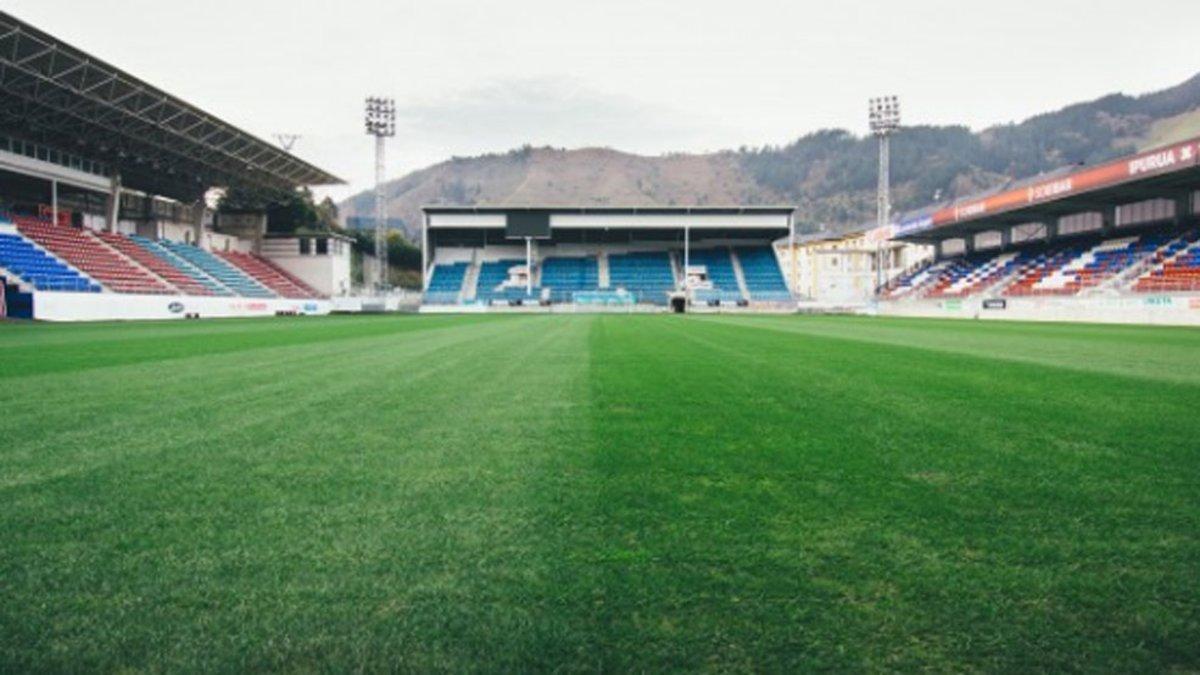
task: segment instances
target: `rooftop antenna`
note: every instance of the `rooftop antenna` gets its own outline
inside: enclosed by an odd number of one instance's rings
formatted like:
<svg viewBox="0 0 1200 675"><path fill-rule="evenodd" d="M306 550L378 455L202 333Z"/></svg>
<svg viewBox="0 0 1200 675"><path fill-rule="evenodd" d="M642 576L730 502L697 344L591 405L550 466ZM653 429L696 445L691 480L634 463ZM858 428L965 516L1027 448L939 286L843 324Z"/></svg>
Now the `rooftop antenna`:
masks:
<svg viewBox="0 0 1200 675"><path fill-rule="evenodd" d="M281 148L286 152L291 153L292 149L297 141L301 138L301 135L288 133L276 133L274 136Z"/></svg>

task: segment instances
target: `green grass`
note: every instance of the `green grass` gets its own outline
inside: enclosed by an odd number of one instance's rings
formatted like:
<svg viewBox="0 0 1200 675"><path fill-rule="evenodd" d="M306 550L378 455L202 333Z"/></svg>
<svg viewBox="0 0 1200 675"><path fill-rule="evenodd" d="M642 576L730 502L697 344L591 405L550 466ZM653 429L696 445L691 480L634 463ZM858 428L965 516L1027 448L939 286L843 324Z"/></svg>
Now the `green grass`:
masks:
<svg viewBox="0 0 1200 675"><path fill-rule="evenodd" d="M1190 671L1200 670L1200 331L1182 329L790 317L487 316L483 317L371 317L105 325L4 325L0 335L0 671L688 670Z"/></svg>

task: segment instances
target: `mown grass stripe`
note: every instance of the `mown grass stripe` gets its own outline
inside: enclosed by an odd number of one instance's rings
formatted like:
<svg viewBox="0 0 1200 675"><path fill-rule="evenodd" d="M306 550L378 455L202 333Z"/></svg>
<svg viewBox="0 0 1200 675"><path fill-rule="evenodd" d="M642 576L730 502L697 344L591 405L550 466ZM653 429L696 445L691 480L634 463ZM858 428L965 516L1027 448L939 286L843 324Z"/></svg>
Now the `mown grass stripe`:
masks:
<svg viewBox="0 0 1200 675"><path fill-rule="evenodd" d="M638 670L1190 670L1200 664L1200 596L1196 589L1200 500L1196 382L1169 371L1197 362L1196 333L1174 330L790 317L520 316L380 318L0 328L0 353L12 346L23 365L0 389L0 668L7 670Z"/></svg>

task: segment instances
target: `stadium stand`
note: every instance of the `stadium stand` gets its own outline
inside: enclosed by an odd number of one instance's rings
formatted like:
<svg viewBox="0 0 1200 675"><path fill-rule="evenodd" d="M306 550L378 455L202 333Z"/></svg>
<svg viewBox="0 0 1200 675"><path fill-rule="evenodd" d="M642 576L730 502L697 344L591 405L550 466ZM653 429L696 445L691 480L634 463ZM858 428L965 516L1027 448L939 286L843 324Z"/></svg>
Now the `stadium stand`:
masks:
<svg viewBox="0 0 1200 675"><path fill-rule="evenodd" d="M276 295L255 281L240 270L207 251L185 243L161 240L162 244L173 253L181 257L217 280L223 285L241 296L253 298L272 298Z"/></svg>
<svg viewBox="0 0 1200 675"><path fill-rule="evenodd" d="M328 295L350 295L354 289L352 274L353 239L335 231L266 232L267 211L261 205L226 214L201 197L211 189L236 185L248 190L291 191L306 187L344 183L341 179L121 69L1 10L0 25L6 48L0 56L0 71L6 74L0 108L6 113L0 140L0 275L7 281L0 296L20 297L20 318L49 321L144 320L330 313L336 303ZM197 243L177 244L128 234L138 232ZM210 246L247 252L252 245L256 254L211 254ZM13 78L21 71L40 86L23 86ZM262 298L263 302L226 301L239 296ZM78 77L106 85L79 86ZM143 114L150 99L154 100L154 115Z"/></svg>
<svg viewBox="0 0 1200 675"><path fill-rule="evenodd" d="M129 235L130 240L148 252L169 264L203 287L208 292L201 295L232 296L235 294L198 268L170 251L165 245L157 241L137 235Z"/></svg>
<svg viewBox="0 0 1200 675"><path fill-rule="evenodd" d="M882 299L917 298L964 298L994 290L1007 297L1072 296L1093 289L1110 288L1117 291L1158 292L1197 290L1185 282L1191 264L1186 252L1198 235L1193 231L1181 237L1158 233L1103 239L1093 237L1070 243L1039 244L1020 250L994 254L975 254L943 260L904 274L885 286L880 295Z"/></svg>
<svg viewBox="0 0 1200 675"><path fill-rule="evenodd" d="M435 266L424 297L424 302L429 304L450 305L458 303L469 264L465 262L456 262L452 264L440 264Z"/></svg>
<svg viewBox="0 0 1200 675"><path fill-rule="evenodd" d="M751 300L772 301L786 301L792 298L779 266L778 260L771 247L743 247L735 250L741 265L746 286Z"/></svg>
<svg viewBox="0 0 1200 675"><path fill-rule="evenodd" d="M422 241L425 246L426 290L436 290L442 266L465 258L476 262L466 270L464 297L482 302L537 298L542 306L560 305L633 308L640 312L685 312L691 307L738 305L748 311L786 311L779 300L795 302L784 281L774 246L794 233L794 208L778 206L713 207L709 206L626 207L622 206L482 206L424 206ZM744 249L753 294L750 298L737 251ZM531 268L531 278L536 287L531 293L525 290L526 279L514 267L523 270L527 263Z"/></svg>
<svg viewBox="0 0 1200 675"><path fill-rule="evenodd" d="M908 297L916 297L922 295L929 285L936 282L939 276L949 263L948 261L939 261L921 265L900 275L885 286L880 294L883 299L898 299Z"/></svg>
<svg viewBox="0 0 1200 675"><path fill-rule="evenodd" d="M12 276L30 285L37 290L51 291L100 292L101 287L56 258L48 254L20 235L14 233L0 232L0 265Z"/></svg>
<svg viewBox="0 0 1200 675"><path fill-rule="evenodd" d="M512 267L525 264L523 260L513 259L504 259L486 262L481 265L477 283L476 300L487 301L502 299L506 299L505 292L497 288L508 279L509 271Z"/></svg>
<svg viewBox="0 0 1200 675"><path fill-rule="evenodd" d="M884 315L1031 320L1058 320L1185 325L1200 325L1200 152L1200 136L1088 166L1073 167L1016 181L1000 188L935 205L901 216L885 233L897 242L930 247L940 259L919 269L910 270L879 288L877 309ZM923 302L957 297L961 302ZM1160 297L1140 298L1135 295L1150 293Z"/></svg>
<svg viewBox="0 0 1200 675"><path fill-rule="evenodd" d="M1018 273L1018 278L1002 291L1003 295L1014 297L1027 296L1055 296L1074 295L1082 289L1075 275L1070 273L1069 267L1090 250L1085 244L1073 243L1049 249L1034 256L1030 264Z"/></svg>
<svg viewBox="0 0 1200 675"><path fill-rule="evenodd" d="M971 256L957 261L945 267L927 293L927 297L935 298L944 297L965 297L985 290L1024 268L1027 262L1026 254L1022 252L1007 252L992 256Z"/></svg>
<svg viewBox="0 0 1200 675"><path fill-rule="evenodd" d="M692 250L689 255L691 266L701 265L705 266L708 279L712 285L712 289L698 289L693 292L694 300L701 302L726 302L735 303L743 299L733 266L732 256L729 248L719 248Z"/></svg>
<svg viewBox="0 0 1200 675"><path fill-rule="evenodd" d="M542 261L541 287L550 289L550 301L555 302L571 302L575 292L596 291L599 287L599 272L598 259L592 255L585 257L548 257Z"/></svg>
<svg viewBox="0 0 1200 675"><path fill-rule="evenodd" d="M19 231L58 257L85 273L108 289L119 293L175 294L176 291L155 275L119 254L90 232L54 224L37 218L18 216L14 220Z"/></svg>
<svg viewBox="0 0 1200 675"><path fill-rule="evenodd" d="M1144 259L1153 255L1172 240L1168 235L1147 235L1142 237L1136 236L1103 241L1062 269L1061 276L1067 285L1072 285L1080 291L1097 287L1108 281Z"/></svg>
<svg viewBox="0 0 1200 675"><path fill-rule="evenodd" d="M284 270L268 260L255 254L235 251L217 252L217 255L281 297L295 299L320 297L320 294Z"/></svg>
<svg viewBox="0 0 1200 675"><path fill-rule="evenodd" d="M213 295L207 287L188 276L172 265L144 249L131 239L121 234L105 232L100 232L96 235L110 246L148 270L152 272L176 289L186 294L199 295Z"/></svg>
<svg viewBox="0 0 1200 675"><path fill-rule="evenodd" d="M930 275L923 286L915 289L919 294L925 297L938 297L959 280L968 277L978 264L978 260L965 257L948 261L941 265L937 271Z"/></svg>
<svg viewBox="0 0 1200 675"><path fill-rule="evenodd" d="M1156 266L1135 280L1131 289L1138 293L1157 292L1187 292L1200 290L1200 235L1194 230L1167 245L1159 254Z"/></svg>
<svg viewBox="0 0 1200 675"><path fill-rule="evenodd" d="M670 292L677 286L669 255L665 250L659 252L643 252L620 254L610 254L609 259L609 287L615 289L624 289L635 295L639 301L665 305L668 301Z"/></svg>

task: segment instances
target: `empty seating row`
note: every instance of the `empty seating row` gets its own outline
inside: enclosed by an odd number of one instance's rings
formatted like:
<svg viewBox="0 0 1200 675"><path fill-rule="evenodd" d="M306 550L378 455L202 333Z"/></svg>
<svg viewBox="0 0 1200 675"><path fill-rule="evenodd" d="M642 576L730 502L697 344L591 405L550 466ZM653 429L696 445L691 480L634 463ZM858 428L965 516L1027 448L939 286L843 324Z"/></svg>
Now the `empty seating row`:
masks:
<svg viewBox="0 0 1200 675"><path fill-rule="evenodd" d="M232 291L222 285L218 281L184 259L174 254L162 242L137 235L129 235L129 240L151 254L175 268L194 282L200 285L207 292L198 294L229 297L235 295Z"/></svg>
<svg viewBox="0 0 1200 675"><path fill-rule="evenodd" d="M751 300L770 301L785 301L793 299L779 265L778 258L770 247L742 247L735 249L742 268L745 284Z"/></svg>
<svg viewBox="0 0 1200 675"><path fill-rule="evenodd" d="M698 291L692 295L701 302L713 300L731 302L735 302L741 299L740 287L737 281L729 248L715 248L713 249L695 249L690 251L688 263L692 266L705 266L707 277L712 286L712 291Z"/></svg>
<svg viewBox="0 0 1200 675"><path fill-rule="evenodd" d="M935 298L944 297L968 297L1006 283L998 292L1011 297L1036 296L1068 296L1105 285L1118 290L1124 288L1140 292L1183 290L1200 290L1200 283L1193 284L1188 280L1193 271L1187 248L1200 237L1195 231L1182 236L1154 233L1103 239L1096 238L1047 244L996 254L972 254L938 262L900 276L881 290L880 297L890 299L911 296ZM1131 277L1141 275L1131 283Z"/></svg>
<svg viewBox="0 0 1200 675"><path fill-rule="evenodd" d="M693 291L693 300L702 303L737 303L743 299L733 266L732 257L729 248L716 248L712 249L694 249L689 252L689 263L692 267L704 265L708 281L712 284L712 289L697 289Z"/></svg>
<svg viewBox="0 0 1200 675"><path fill-rule="evenodd" d="M1156 254L1159 250L1170 242L1172 238L1165 235L1148 235L1106 241L1093 248L1063 270L1063 275L1080 290L1096 287L1140 262Z"/></svg>
<svg viewBox="0 0 1200 675"><path fill-rule="evenodd" d="M949 265L948 261L939 261L923 265L902 274L884 286L880 291L880 296L885 299L897 299L907 297L920 297L931 284L937 283L940 273Z"/></svg>
<svg viewBox="0 0 1200 675"><path fill-rule="evenodd" d="M924 297L940 297L948 289L961 279L968 277L981 263L981 259L973 256L964 257L947 261L932 277L929 282L919 293Z"/></svg>
<svg viewBox="0 0 1200 675"><path fill-rule="evenodd" d="M424 302L431 304L454 304L458 302L468 267L468 262L457 262L452 264L441 264L435 265L424 296Z"/></svg>
<svg viewBox="0 0 1200 675"><path fill-rule="evenodd" d="M484 301L504 298L504 292L498 288L509 278L509 270L513 267L524 264L524 260L510 259L504 259L495 261L486 262L481 265L476 287L476 299Z"/></svg>
<svg viewBox="0 0 1200 675"><path fill-rule="evenodd" d="M185 243L161 240L162 244L169 250L203 271L240 296L256 298L274 298L275 294L248 276L244 272L205 250Z"/></svg>
<svg viewBox="0 0 1200 675"><path fill-rule="evenodd" d="M99 232L56 224L34 217L18 216L13 219L16 232L0 232L0 267L5 267L16 277L40 290L54 290L99 292L105 289L120 293L177 294L271 298L277 295L296 299L321 297L311 287L265 258L240 252L211 253L187 244L108 232Z"/></svg>
<svg viewBox="0 0 1200 675"><path fill-rule="evenodd" d="M1039 296L1072 295L1078 293L1081 287L1077 279L1061 272L1089 249L1083 244L1073 244L1052 249L1032 256L1030 262L1019 274L1017 279L1003 290L1003 294L1009 296Z"/></svg>
<svg viewBox="0 0 1200 675"><path fill-rule="evenodd" d="M56 224L36 218L19 216L14 219L19 231L33 241L112 291L126 293L173 294L178 292L157 276L119 254L90 232Z"/></svg>
<svg viewBox="0 0 1200 675"><path fill-rule="evenodd" d="M0 265L17 278L39 290L48 291L101 292L101 287L86 277L36 246L19 234L4 232L0 234Z"/></svg>
<svg viewBox="0 0 1200 675"><path fill-rule="evenodd" d="M669 254L665 252L636 252L624 254L614 254L609 256L609 286L613 289L624 289L635 295L638 301L665 305L668 301L670 292L676 288L676 281Z"/></svg>
<svg viewBox="0 0 1200 675"><path fill-rule="evenodd" d="M541 279L541 287L550 289L550 301L555 302L569 302L573 300L574 293L599 290L599 272L598 259L592 255L587 257L548 257L542 262Z"/></svg>
<svg viewBox="0 0 1200 675"><path fill-rule="evenodd" d="M1197 241L1200 236L1197 232L1193 231L1167 245L1160 255L1159 266L1138 278L1131 288L1136 292L1177 292L1200 291L1200 242Z"/></svg>
<svg viewBox="0 0 1200 675"><path fill-rule="evenodd" d="M97 236L107 244L143 267L151 271L175 289L187 294L198 295L212 295L211 291L203 285L189 277L176 267L152 254L124 235L107 232L98 232Z"/></svg>
<svg viewBox="0 0 1200 675"><path fill-rule="evenodd" d="M292 299L319 298L319 293L272 262L255 254L235 251L217 252L223 259L281 297Z"/></svg>
<svg viewBox="0 0 1200 675"><path fill-rule="evenodd" d="M983 291L1007 277L1023 269L1029 263L1029 258L1024 252L1006 252L993 256L969 256L946 268L927 294L930 298L949 297L965 297Z"/></svg>

